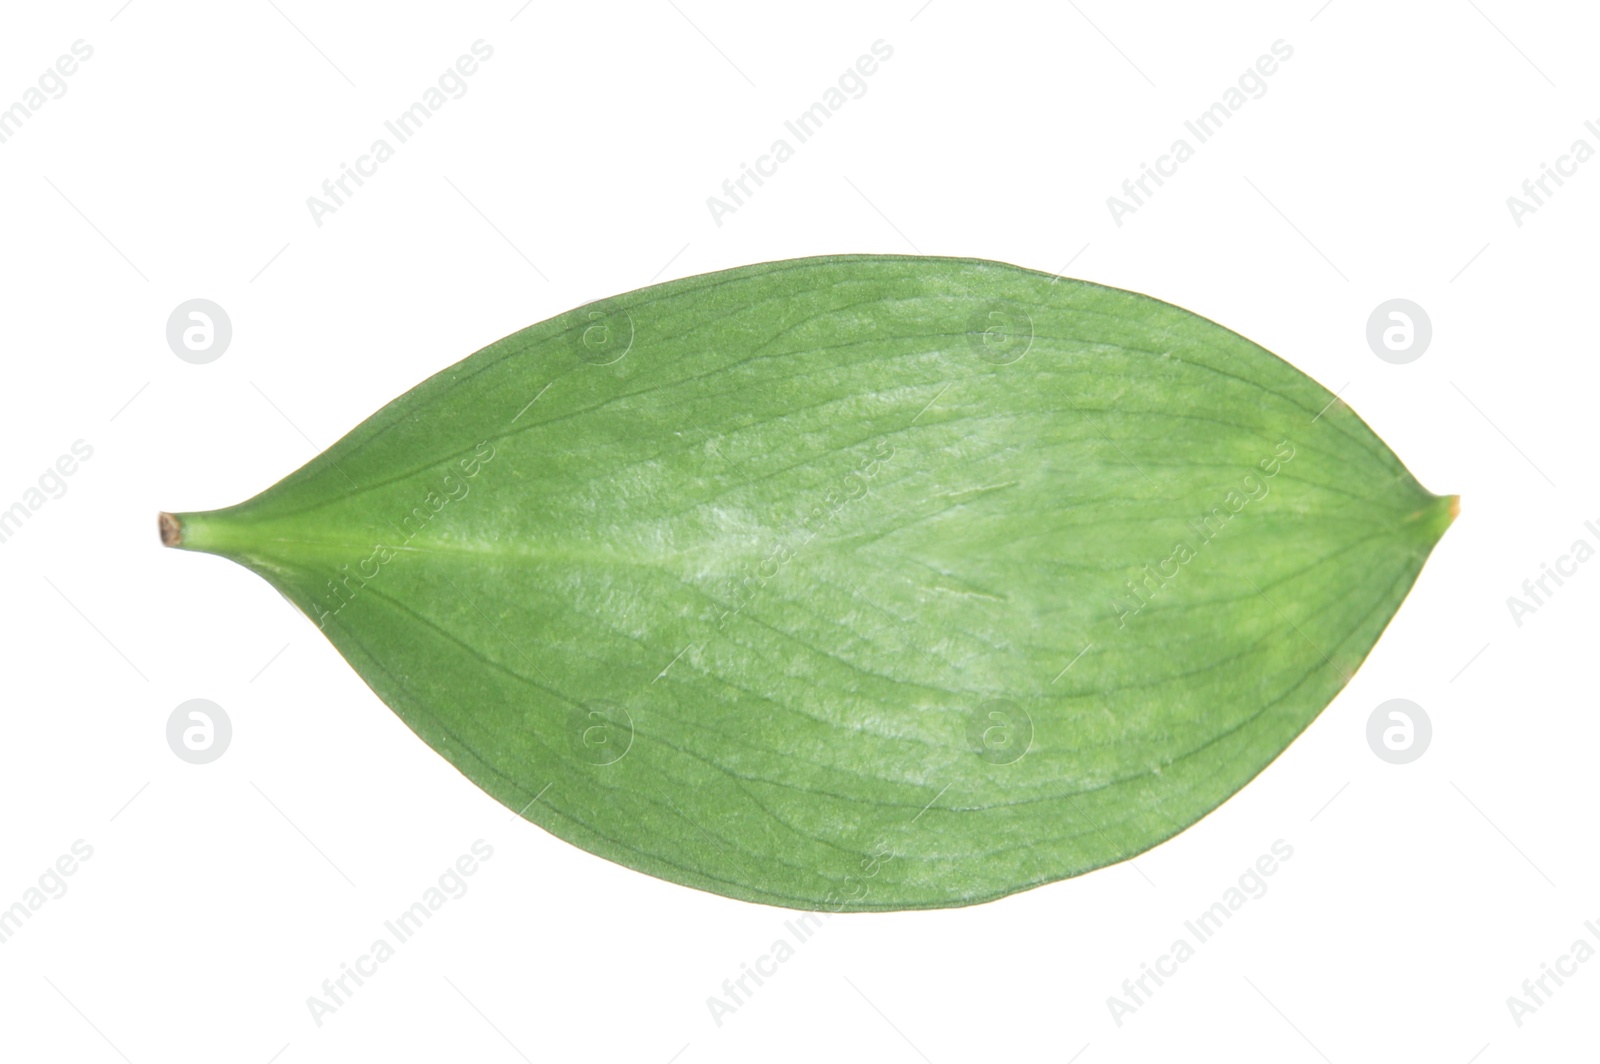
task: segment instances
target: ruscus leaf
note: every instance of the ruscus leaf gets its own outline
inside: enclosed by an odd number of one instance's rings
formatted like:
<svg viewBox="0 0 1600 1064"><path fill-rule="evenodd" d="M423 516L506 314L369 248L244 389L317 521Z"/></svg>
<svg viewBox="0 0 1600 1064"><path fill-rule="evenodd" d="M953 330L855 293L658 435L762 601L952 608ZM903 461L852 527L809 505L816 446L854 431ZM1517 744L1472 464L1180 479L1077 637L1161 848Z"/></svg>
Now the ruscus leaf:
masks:
<svg viewBox="0 0 1600 1064"><path fill-rule="evenodd" d="M1265 769L1338 693L1377 641L1455 513L1455 497L1430 494L1350 408L1274 354L1205 318L1145 296L983 260L837 255L764 264L672 281L581 307L495 342L395 399L306 466L249 501L220 511L161 515L164 542L231 558L262 576L304 611L384 702L424 741L503 805L584 850L670 881L753 902L831 911L930 908L977 903L1131 858L1196 823Z"/></svg>

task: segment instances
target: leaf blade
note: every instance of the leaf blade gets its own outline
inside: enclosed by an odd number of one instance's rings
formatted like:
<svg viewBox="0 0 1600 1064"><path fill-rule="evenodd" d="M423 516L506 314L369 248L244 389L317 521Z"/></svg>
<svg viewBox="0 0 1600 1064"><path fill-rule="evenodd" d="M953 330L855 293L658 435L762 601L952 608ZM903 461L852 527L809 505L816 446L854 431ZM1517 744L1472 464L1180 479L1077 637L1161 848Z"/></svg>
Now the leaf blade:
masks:
<svg viewBox="0 0 1600 1064"><path fill-rule="evenodd" d="M223 553L258 571L309 613L373 689L428 743L502 803L590 852L674 881L751 900L801 907L884 909L971 904L1134 856L1206 815L1269 763L1337 693L1393 614L1450 517L1450 501L1426 492L1373 433L1315 382L1236 333L1147 297L975 260L850 256L758 265L669 283L579 308L487 347L385 407L314 462L239 508L181 518L187 546Z"/></svg>

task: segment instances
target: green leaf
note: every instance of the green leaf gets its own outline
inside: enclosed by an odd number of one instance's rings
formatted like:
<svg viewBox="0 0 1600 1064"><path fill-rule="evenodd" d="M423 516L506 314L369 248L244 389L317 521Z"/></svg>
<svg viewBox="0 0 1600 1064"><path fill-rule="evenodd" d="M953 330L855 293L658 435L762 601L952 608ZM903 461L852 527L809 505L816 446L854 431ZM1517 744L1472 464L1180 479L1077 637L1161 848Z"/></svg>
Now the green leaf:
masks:
<svg viewBox="0 0 1600 1064"><path fill-rule="evenodd" d="M390 403L311 463L245 504L213 512L162 516L167 542L228 557L260 574L308 614L377 694L427 743L495 799L572 844L636 870L731 897L806 909L881 910L972 904L1128 859L1194 824L1260 772L1334 697L1373 646L1455 513L1455 498L1431 495L1353 412L1277 356L1208 320L1145 296L979 260L844 255L765 264L669 282L576 309L494 343Z"/></svg>

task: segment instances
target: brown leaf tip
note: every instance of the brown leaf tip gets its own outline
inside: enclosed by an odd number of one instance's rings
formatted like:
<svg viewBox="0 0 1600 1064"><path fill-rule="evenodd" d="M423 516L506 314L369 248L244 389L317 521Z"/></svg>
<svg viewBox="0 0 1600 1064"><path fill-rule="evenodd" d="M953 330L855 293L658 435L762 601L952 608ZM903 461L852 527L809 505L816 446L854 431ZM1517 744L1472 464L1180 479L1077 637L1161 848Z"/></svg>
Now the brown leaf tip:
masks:
<svg viewBox="0 0 1600 1064"><path fill-rule="evenodd" d="M175 515L167 512L161 512L159 516L159 530L162 544L168 547L177 547L181 545L182 537L182 529L181 524Z"/></svg>

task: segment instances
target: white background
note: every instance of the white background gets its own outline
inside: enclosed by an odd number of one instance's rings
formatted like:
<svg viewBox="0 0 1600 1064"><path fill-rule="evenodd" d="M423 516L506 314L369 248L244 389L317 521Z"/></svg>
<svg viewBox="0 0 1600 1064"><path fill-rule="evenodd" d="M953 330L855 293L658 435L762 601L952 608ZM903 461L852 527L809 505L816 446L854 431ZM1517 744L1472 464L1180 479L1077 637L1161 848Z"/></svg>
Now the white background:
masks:
<svg viewBox="0 0 1600 1064"><path fill-rule="evenodd" d="M1593 241L1600 161L1588 163L1519 227L1505 201L1600 118L1593 48L1600 19L1583 5L1471 0L1194 4L850 3L420 4L102 0L77 5L8 5L0 29L0 107L12 103L79 38L95 53L0 150L0 348L4 353L0 509L16 501L79 438L95 453L0 551L5 632L0 907L17 900L79 838L94 854L0 951L0 1056L81 1061L608 1060L1138 1061L1175 1059L1493 1062L1592 1059L1600 963L1587 963L1518 1027L1505 1000L1600 922L1600 864L1594 844L1596 561L1516 626L1505 601L1597 522ZM719 1028L705 999L770 948L791 915L662 883L574 850L495 804L413 737L297 611L243 568L158 546L155 511L210 509L252 496L424 377L525 324L652 281L801 254L915 251L1001 260L1151 293L1249 335L1344 396L1431 490L1461 493L1464 507L1391 627L1348 688L1271 768L1204 822L1139 860L969 910L835 917ZM319 1027L305 1004L479 838L494 855L424 930ZM1120 1027L1106 1004L1279 838L1295 852L1255 900ZM1145 206L1116 226L1105 203L1280 38L1294 56ZM481 37L494 57L338 211L314 225L306 202ZM705 203L881 38L894 56L747 204L715 224ZM1364 340L1368 313L1393 296L1416 300L1433 319L1432 347L1409 366L1380 362ZM233 744L213 765L184 764L164 738L172 708L195 696L216 700L233 720ZM181 362L166 345L167 315L194 296L216 300L233 320L232 346L209 366ZM1413 698L1433 719L1433 745L1412 765L1384 764L1364 738L1374 706Z"/></svg>

